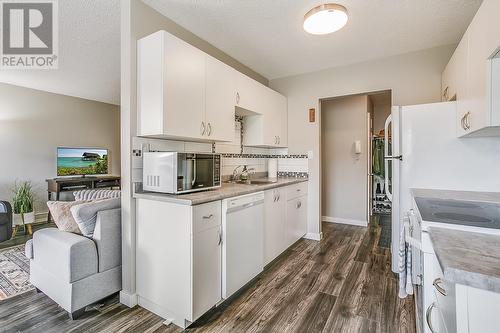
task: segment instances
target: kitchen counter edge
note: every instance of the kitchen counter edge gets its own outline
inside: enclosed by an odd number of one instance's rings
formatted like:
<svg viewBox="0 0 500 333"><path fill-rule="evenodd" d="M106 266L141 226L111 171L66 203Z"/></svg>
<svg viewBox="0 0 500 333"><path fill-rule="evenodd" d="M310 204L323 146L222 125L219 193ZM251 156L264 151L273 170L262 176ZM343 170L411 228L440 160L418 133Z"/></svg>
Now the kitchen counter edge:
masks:
<svg viewBox="0 0 500 333"><path fill-rule="evenodd" d="M444 279L450 282L493 292L500 293L500 246L498 243L500 236L488 234L467 231L447 229L436 227L431 227L428 232L438 261L444 276ZM469 244L470 248L464 248L464 244Z"/></svg>
<svg viewBox="0 0 500 333"><path fill-rule="evenodd" d="M177 195L144 191L134 191L133 198L138 199L143 199L167 202L193 206L243 195L264 191L271 189L292 185L308 181L308 178L294 178L279 178L276 183L252 185L240 184L223 183L221 188L217 189L190 193L186 194Z"/></svg>

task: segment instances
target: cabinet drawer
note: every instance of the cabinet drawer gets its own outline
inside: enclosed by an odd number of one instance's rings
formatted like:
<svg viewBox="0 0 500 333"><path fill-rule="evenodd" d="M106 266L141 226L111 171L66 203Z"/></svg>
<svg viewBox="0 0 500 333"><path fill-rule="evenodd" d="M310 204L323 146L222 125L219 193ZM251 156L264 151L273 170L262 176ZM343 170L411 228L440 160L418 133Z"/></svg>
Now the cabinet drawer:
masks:
<svg viewBox="0 0 500 333"><path fill-rule="evenodd" d="M288 186L287 185L286 192L287 200L291 200L297 198L301 196L307 195L308 187L308 182L304 182L296 184Z"/></svg>
<svg viewBox="0 0 500 333"><path fill-rule="evenodd" d="M451 333L456 331L449 332L446 328L441 309L438 303L434 301L431 306L427 308L425 315L425 324L428 328L428 332L445 333Z"/></svg>
<svg viewBox="0 0 500 333"><path fill-rule="evenodd" d="M455 284L449 282L444 279L443 273L436 257L434 257L434 278L432 283L433 285L433 289L438 306L440 314L442 318L448 332L456 332L456 307Z"/></svg>
<svg viewBox="0 0 500 333"><path fill-rule="evenodd" d="M200 232L210 228L215 227L221 224L221 201L214 201L216 202L205 203L207 204L198 205L193 207L193 233Z"/></svg>

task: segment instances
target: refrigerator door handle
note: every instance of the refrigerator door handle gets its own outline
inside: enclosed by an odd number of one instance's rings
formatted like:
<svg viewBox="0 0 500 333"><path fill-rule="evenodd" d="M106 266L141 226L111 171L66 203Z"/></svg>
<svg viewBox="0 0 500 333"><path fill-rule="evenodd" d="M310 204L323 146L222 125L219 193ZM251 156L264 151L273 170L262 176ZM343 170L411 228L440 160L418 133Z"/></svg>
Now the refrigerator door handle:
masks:
<svg viewBox="0 0 500 333"><path fill-rule="evenodd" d="M392 122L392 114L387 117L387 118L385 122L384 131L384 167L385 173L384 171L385 185L385 191L388 198L391 202L393 201L393 197L391 192L389 188L389 170L388 172L389 165L388 161L389 153L389 126Z"/></svg>

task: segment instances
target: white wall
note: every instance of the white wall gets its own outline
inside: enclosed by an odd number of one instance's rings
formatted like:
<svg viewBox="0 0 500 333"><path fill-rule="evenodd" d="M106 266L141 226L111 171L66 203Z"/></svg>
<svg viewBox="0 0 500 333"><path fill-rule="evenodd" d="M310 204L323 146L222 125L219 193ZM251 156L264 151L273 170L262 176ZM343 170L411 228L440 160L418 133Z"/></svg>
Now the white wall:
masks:
<svg viewBox="0 0 500 333"><path fill-rule="evenodd" d="M309 192L308 233L319 234L321 214L320 185L321 180L320 169L320 132L321 113L315 123L308 123L308 108L320 109L320 99L357 94L375 91L392 90L392 105L398 105L419 104L440 101L441 81L441 73L450 58L455 46L440 47L343 67L333 68L317 72L277 79L270 81L270 86L288 97L288 141L290 154L311 151L313 157L309 162Z"/></svg>
<svg viewBox="0 0 500 333"><path fill-rule="evenodd" d="M121 302L129 306L134 306L137 302L135 291L135 201L132 197L132 160L131 151L133 146L132 141L136 133L137 116L136 105L137 101L136 90L136 44L137 40L159 30L165 30L171 33L249 76L264 84L268 84L268 80L231 57L154 10L139 0L122 0L120 4L121 12L121 125L121 143L122 159L121 163L122 177L122 289L120 295Z"/></svg>
<svg viewBox="0 0 500 333"><path fill-rule="evenodd" d="M100 147L109 149L110 173L120 175L120 140L119 136L120 116L119 107L114 105L5 84L0 84L0 153L2 157L0 169L0 199L10 201L12 196L11 189L16 180L31 180L36 190L35 212L46 218L47 187L45 180L56 176L56 150L57 146L82 147Z"/></svg>
<svg viewBox="0 0 500 333"><path fill-rule="evenodd" d="M322 121L321 126L322 144L321 142L322 156L322 212L323 220L331 222L352 223L367 225L367 169L368 147L367 119L369 105L368 96L363 95L335 99L322 102L321 115ZM362 145L362 154L355 154L354 143L358 139Z"/></svg>

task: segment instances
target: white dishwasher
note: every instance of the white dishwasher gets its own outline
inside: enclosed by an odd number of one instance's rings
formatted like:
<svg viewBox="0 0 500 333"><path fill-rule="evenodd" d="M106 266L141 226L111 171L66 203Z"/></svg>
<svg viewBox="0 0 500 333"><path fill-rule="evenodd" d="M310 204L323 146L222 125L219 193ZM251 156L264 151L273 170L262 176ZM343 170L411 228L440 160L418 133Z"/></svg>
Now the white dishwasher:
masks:
<svg viewBox="0 0 500 333"><path fill-rule="evenodd" d="M226 299L263 271L263 249L264 191L247 195L230 198L222 201L222 233L223 237L222 246L222 297Z"/></svg>

